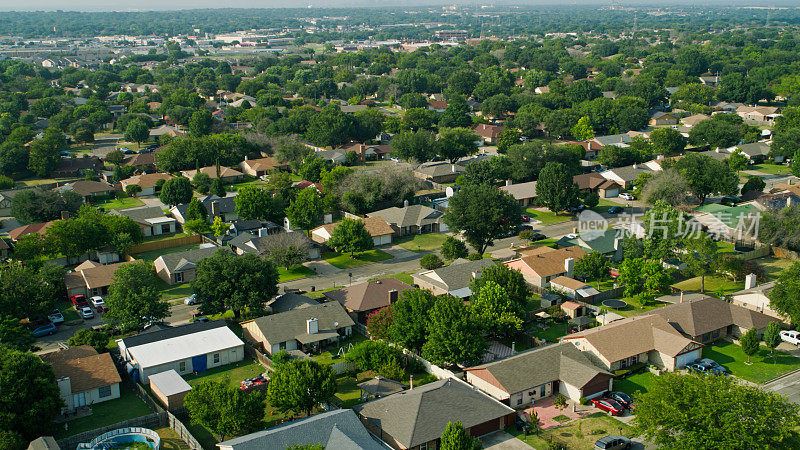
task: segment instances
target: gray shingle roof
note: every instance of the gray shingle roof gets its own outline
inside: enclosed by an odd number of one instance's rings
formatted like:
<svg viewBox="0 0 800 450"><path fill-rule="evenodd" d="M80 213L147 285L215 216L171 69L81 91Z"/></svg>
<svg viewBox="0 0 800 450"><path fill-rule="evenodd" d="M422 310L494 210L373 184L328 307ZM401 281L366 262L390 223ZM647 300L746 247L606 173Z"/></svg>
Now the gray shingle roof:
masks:
<svg viewBox="0 0 800 450"><path fill-rule="evenodd" d="M394 207L366 214L369 217L381 217L390 224L400 227L406 227L414 225L421 226L421 225L434 222L441 218L444 213L422 205L412 205L402 208Z"/></svg>
<svg viewBox="0 0 800 450"><path fill-rule="evenodd" d="M762 313L711 297L704 296L703 298L677 303L653 310L647 313L662 316L677 330L690 336L700 336L706 333L733 325L741 327L763 329L771 322L778 320Z"/></svg>
<svg viewBox="0 0 800 450"><path fill-rule="evenodd" d="M165 216L163 210L157 206L145 206L143 207L139 207L112 211L111 213L120 215L129 218L135 222L140 223L145 223L146 220Z"/></svg>
<svg viewBox="0 0 800 450"><path fill-rule="evenodd" d="M449 422L460 421L466 429L514 413L514 410L478 391L460 380L448 378L365 403L354 407L357 413L380 428L406 448L410 448L439 438Z"/></svg>
<svg viewBox="0 0 800 450"><path fill-rule="evenodd" d="M503 186L500 189L510 194L517 200L522 200L532 198L536 196L536 181L527 182Z"/></svg>
<svg viewBox="0 0 800 450"><path fill-rule="evenodd" d="M471 261L463 259L457 259L447 266L430 271L423 271L413 276L424 280L429 283L449 291L460 289L469 286L473 279L473 272L481 271L484 268L496 264L490 259L484 259L475 261Z"/></svg>
<svg viewBox="0 0 800 450"><path fill-rule="evenodd" d="M377 450L386 448L372 438L351 409L340 409L322 413L272 428L219 443L217 446L225 450L284 450L294 445L322 444L326 449L357 450Z"/></svg>
<svg viewBox="0 0 800 450"><path fill-rule="evenodd" d="M320 304L291 310L281 313L258 318L253 321L268 342L274 344L300 338L307 342L307 319L318 318L319 334L334 332L339 329L354 325L353 321L339 302L328 302Z"/></svg>
<svg viewBox="0 0 800 450"><path fill-rule="evenodd" d="M173 272L181 268L185 268L187 264L194 266L200 261L215 254L218 250L229 251L227 248L210 247L208 248L201 248L179 252L171 253L162 255L157 259L161 259L170 272Z"/></svg>
<svg viewBox="0 0 800 450"><path fill-rule="evenodd" d="M235 197L219 197L213 194L211 194L199 200L205 207L209 215L212 215L212 203L216 202L217 208L217 214L229 214L235 212ZM189 204L182 204L175 207L181 215L185 218L189 207Z"/></svg>

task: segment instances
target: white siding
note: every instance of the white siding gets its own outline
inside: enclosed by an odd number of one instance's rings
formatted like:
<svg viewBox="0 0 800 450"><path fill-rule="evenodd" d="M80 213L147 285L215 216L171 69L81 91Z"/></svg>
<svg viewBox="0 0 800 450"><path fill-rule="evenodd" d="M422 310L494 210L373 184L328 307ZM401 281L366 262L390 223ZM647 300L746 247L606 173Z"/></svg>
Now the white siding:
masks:
<svg viewBox="0 0 800 450"><path fill-rule="evenodd" d="M141 382L146 383L151 375L167 371L172 369L181 374L192 373L194 370L192 366L192 358L186 358L161 365L142 369L140 365L136 364L139 369ZM244 359L244 345L238 347L211 352L205 355L207 363L206 369L209 369L240 361ZM214 354L219 354L219 362L214 364ZM184 370L181 370L181 363L184 362Z"/></svg>
<svg viewBox="0 0 800 450"><path fill-rule="evenodd" d="M475 375L472 371L466 371L466 381L481 390L481 391L494 398L501 401L509 398L509 394L503 390L491 384Z"/></svg>
<svg viewBox="0 0 800 450"><path fill-rule="evenodd" d="M580 388L576 387L564 382L559 382L559 393L572 400L577 401L582 397L582 392Z"/></svg>

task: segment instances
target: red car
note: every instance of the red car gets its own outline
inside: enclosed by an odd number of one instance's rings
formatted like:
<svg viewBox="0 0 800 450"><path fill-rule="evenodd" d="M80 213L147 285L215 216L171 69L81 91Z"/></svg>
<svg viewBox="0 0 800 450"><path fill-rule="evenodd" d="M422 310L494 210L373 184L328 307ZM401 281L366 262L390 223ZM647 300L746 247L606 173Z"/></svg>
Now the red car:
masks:
<svg viewBox="0 0 800 450"><path fill-rule="evenodd" d="M88 301L84 295L82 294L76 294L69 297L72 304L76 307L87 306L89 305Z"/></svg>
<svg viewBox="0 0 800 450"><path fill-rule="evenodd" d="M591 403L597 408L610 413L613 416L619 416L623 414L624 408L621 404L614 400L607 398L597 398L591 400Z"/></svg>

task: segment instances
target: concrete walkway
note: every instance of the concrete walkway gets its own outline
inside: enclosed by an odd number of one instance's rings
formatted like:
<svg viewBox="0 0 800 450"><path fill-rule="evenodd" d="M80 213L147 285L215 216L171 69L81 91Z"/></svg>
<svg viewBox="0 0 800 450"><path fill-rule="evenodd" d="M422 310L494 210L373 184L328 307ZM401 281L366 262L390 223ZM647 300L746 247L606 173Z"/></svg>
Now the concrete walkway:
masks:
<svg viewBox="0 0 800 450"><path fill-rule="evenodd" d="M524 450L531 449L532 447L504 431L500 430L486 435L479 438L484 449L501 450Z"/></svg>

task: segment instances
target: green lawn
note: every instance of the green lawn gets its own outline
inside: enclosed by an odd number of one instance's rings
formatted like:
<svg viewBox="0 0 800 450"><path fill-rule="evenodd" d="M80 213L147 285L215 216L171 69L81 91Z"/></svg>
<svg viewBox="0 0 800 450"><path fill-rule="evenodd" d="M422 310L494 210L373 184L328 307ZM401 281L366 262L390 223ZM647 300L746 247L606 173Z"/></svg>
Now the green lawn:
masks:
<svg viewBox="0 0 800 450"><path fill-rule="evenodd" d="M410 285L414 284L413 278L412 278L411 274L404 272L398 272L400 273L393 274L386 276L372 278L368 281L371 281L386 278L393 278Z"/></svg>
<svg viewBox="0 0 800 450"><path fill-rule="evenodd" d="M313 356L311 358L323 365L329 365L341 361L341 357L337 356L341 348L343 348L347 351L351 344L354 345L368 339L363 335L354 331L351 337L342 341L338 344L329 344L328 349L325 351Z"/></svg>
<svg viewBox="0 0 800 450"><path fill-rule="evenodd" d="M351 408L361 402L361 391L357 385L358 383L355 377L349 376L345 376L337 379L337 386L335 395L342 403L342 408Z"/></svg>
<svg viewBox="0 0 800 450"><path fill-rule="evenodd" d="M58 308L64 317L65 322L75 321L76 320L81 320L81 318L78 314L71 302L67 301L58 302L56 307Z"/></svg>
<svg viewBox="0 0 800 450"><path fill-rule="evenodd" d="M775 363L767 347L762 346L757 354L753 355L750 359L752 364L746 365L747 358L740 346L729 342L720 342L719 344L703 348L702 354L703 358L710 358L726 367L733 375L755 383L763 383L794 370L800 369L800 358L795 357L781 352L775 352Z"/></svg>
<svg viewBox="0 0 800 450"><path fill-rule="evenodd" d="M90 416L72 420L68 422L68 430L64 430L63 426L57 427L56 439L60 439L87 431L121 422L127 420L149 414L153 412L126 384L120 382L120 398L96 404L91 406L92 412Z"/></svg>
<svg viewBox="0 0 800 450"><path fill-rule="evenodd" d="M247 358L239 362L207 370L196 375L183 375L183 377L190 385L195 386L204 381L211 380L220 380L227 377L231 386L239 387L241 381L245 379L254 377L262 373L266 372L266 369L253 359Z"/></svg>
<svg viewBox="0 0 800 450"><path fill-rule="evenodd" d="M598 205L590 209L594 212L599 214L606 213L609 208L613 206L620 206L625 207L622 204L605 199L601 198L598 202Z"/></svg>
<svg viewBox="0 0 800 450"><path fill-rule="evenodd" d="M628 317L632 317L661 307L667 304L663 302L654 301L647 304L647 306L643 307L636 306L632 299L628 298L623 298L622 300L627 302L629 305L621 309L607 308L609 311L614 312L623 316Z"/></svg>
<svg viewBox="0 0 800 450"><path fill-rule="evenodd" d="M718 243L717 241L717 246L719 253L736 253L735 250L735 245L732 243L723 241L719 241Z"/></svg>
<svg viewBox="0 0 800 450"><path fill-rule="evenodd" d="M148 236L143 239L144 242L151 242L167 240L175 238L188 236L188 234L184 232L180 233L175 233L158 235L152 236Z"/></svg>
<svg viewBox="0 0 800 450"><path fill-rule="evenodd" d="M556 214L552 212L548 211L542 211L532 208L527 208L524 213L533 219L540 221L542 225L550 225L564 222L568 221L573 220L574 217L572 215L564 213Z"/></svg>
<svg viewBox="0 0 800 450"><path fill-rule="evenodd" d="M546 450L552 448L579 449L590 449L598 439L608 434L623 435L627 437L633 437L635 433L632 427L604 413L599 412L551 429L542 431L537 434L531 434L526 437L512 425L504 430L537 450ZM551 446L550 442L556 445Z"/></svg>
<svg viewBox="0 0 800 450"><path fill-rule="evenodd" d="M546 340L548 342L557 342L558 338L565 336L567 332L568 323L564 322L557 323L555 322L550 322L548 328L544 330L537 327L532 334L538 338Z"/></svg>
<svg viewBox="0 0 800 450"><path fill-rule="evenodd" d="M411 236L405 236L395 239L394 243L408 250L421 252L432 251L440 249L442 244L447 237L445 234L431 233L424 234L419 234Z"/></svg>
<svg viewBox="0 0 800 450"><path fill-rule="evenodd" d="M637 374L618 380L614 380L613 386L614 390L618 390L627 393L631 395L638 391L643 393L647 392L652 385L656 376L656 375L648 371L646 372Z"/></svg>
<svg viewBox="0 0 800 450"><path fill-rule="evenodd" d="M287 270L286 268L282 267L278 267L279 277L279 282L285 282L294 280L310 276L316 273L311 269L302 265L299 265Z"/></svg>
<svg viewBox="0 0 800 450"><path fill-rule="evenodd" d="M760 258L755 261L762 267L763 267L768 277L772 279L777 279L784 270L790 267L794 263L791 260L778 258L773 256Z"/></svg>
<svg viewBox="0 0 800 450"><path fill-rule="evenodd" d="M355 258L351 258L349 254L343 254L335 252L325 252L322 256L324 260L335 267L342 269L350 268L366 264L388 260L394 257L382 250L374 249L368 251L355 254Z"/></svg>
<svg viewBox="0 0 800 450"><path fill-rule="evenodd" d="M186 245L144 252L132 254L133 258L149 261L147 262L152 262L160 256L173 253L181 252L189 250L194 250L199 248L199 244L190 244Z"/></svg>
<svg viewBox="0 0 800 450"><path fill-rule="evenodd" d="M559 239L551 238L546 238L548 239L544 239L536 241L529 241L526 246L547 246L554 247L556 243L557 243Z"/></svg>
<svg viewBox="0 0 800 450"><path fill-rule="evenodd" d="M755 165L751 165L747 167L747 170L751 170L760 172L765 173L771 175L788 175L792 173L788 165L766 164L757 164Z"/></svg>
<svg viewBox="0 0 800 450"><path fill-rule="evenodd" d="M104 209L109 210L125 209L137 207L146 205L143 201L137 198L127 197L122 198L114 199L99 203L94 206L102 206Z"/></svg>
<svg viewBox="0 0 800 450"><path fill-rule="evenodd" d="M720 276L705 276L705 292L709 294L715 294L721 292L726 295L744 289L744 281L735 282ZM675 288L686 291L693 291L700 292L701 278L699 277L694 277L672 285Z"/></svg>
<svg viewBox="0 0 800 450"><path fill-rule="evenodd" d="M160 290L164 300L169 301L180 299L187 297L194 293L190 283L186 283L171 285L167 284L166 282L159 278L158 285L159 290Z"/></svg>

